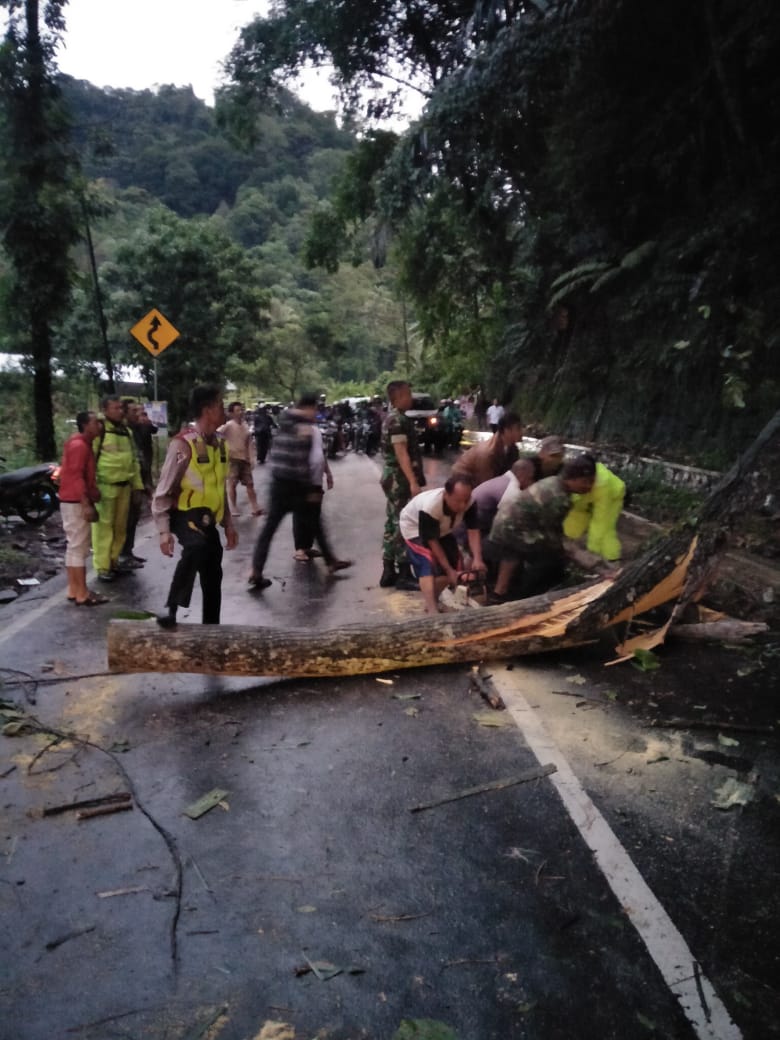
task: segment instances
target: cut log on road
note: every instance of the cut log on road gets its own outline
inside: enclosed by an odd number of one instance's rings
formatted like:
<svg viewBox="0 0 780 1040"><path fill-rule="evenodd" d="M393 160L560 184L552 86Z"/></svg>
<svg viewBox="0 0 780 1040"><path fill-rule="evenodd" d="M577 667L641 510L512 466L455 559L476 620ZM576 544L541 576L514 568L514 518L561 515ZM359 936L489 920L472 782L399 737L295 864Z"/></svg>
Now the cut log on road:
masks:
<svg viewBox="0 0 780 1040"><path fill-rule="evenodd" d="M761 482L752 479L756 457L777 459L780 424L779 411L749 450L721 482L699 512L698 520L680 527L614 576L580 586L503 605L399 622L354 625L323 632L284 631L248 626L183 626L163 632L154 622L111 621L108 632L108 665L113 672L172 672L244 676L325 677L372 673L405 668L512 657L568 648L594 641L607 629L670 601L681 607L700 598L711 576L714 557L726 548L728 532Z"/></svg>

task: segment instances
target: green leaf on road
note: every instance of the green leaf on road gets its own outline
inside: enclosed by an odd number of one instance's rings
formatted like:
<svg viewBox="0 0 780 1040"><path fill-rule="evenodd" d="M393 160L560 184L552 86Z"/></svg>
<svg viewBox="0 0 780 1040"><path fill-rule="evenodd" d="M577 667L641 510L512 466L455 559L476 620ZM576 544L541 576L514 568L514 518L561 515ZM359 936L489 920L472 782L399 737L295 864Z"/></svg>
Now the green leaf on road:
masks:
<svg viewBox="0 0 780 1040"><path fill-rule="evenodd" d="M457 1034L448 1026L442 1022L428 1019L403 1019L398 1029L393 1035L392 1040L458 1040Z"/></svg>
<svg viewBox="0 0 780 1040"><path fill-rule="evenodd" d="M657 656L651 651L640 648L636 648L631 663L634 667L643 672L648 672L660 668L660 662Z"/></svg>
<svg viewBox="0 0 780 1040"><path fill-rule="evenodd" d="M229 791L218 788L214 788L184 810L184 814L193 820L197 819L212 809L217 805L228 795Z"/></svg>

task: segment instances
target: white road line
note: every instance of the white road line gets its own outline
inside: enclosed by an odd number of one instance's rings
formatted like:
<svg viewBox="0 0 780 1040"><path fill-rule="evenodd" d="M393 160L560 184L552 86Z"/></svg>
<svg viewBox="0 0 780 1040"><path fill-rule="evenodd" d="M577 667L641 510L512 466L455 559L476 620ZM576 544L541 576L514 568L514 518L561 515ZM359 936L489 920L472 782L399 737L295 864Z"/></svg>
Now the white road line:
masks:
<svg viewBox="0 0 780 1040"><path fill-rule="evenodd" d="M539 763L554 763L558 770L547 778L556 788L566 808L628 917L634 925L669 987L700 1040L740 1040L742 1035L709 981L701 972L686 942L639 872L629 856L578 780L567 760L548 732L542 719L517 688L517 675L497 664L490 667L493 682Z"/></svg>
<svg viewBox="0 0 780 1040"><path fill-rule="evenodd" d="M61 597L59 593L49 594L47 598L37 605L16 616L10 623L3 627L0 637L0 645L8 641L18 633L50 611L53 607L73 606L65 601L65 589L63 588Z"/></svg>

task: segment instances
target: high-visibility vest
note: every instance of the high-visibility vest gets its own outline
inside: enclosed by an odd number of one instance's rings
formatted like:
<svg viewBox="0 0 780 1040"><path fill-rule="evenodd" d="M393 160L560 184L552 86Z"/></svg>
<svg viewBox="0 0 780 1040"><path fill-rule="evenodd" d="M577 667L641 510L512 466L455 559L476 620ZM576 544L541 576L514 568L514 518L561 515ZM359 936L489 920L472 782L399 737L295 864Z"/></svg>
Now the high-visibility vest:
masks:
<svg viewBox="0 0 780 1040"><path fill-rule="evenodd" d="M97 479L100 484L114 484L131 483L136 487L143 487L140 478L140 469L136 454L134 442L129 430L123 425L116 425L108 420L104 420L104 432L93 441L93 450L96 456Z"/></svg>
<svg viewBox="0 0 780 1040"><path fill-rule="evenodd" d="M182 438L188 445L191 452L190 461L182 479L177 508L181 511L198 508L208 508L214 515L215 522L219 523L223 519L225 504L225 482L229 468L228 460L229 454L225 440L218 436L216 445L210 445L199 435L192 437L186 435Z"/></svg>

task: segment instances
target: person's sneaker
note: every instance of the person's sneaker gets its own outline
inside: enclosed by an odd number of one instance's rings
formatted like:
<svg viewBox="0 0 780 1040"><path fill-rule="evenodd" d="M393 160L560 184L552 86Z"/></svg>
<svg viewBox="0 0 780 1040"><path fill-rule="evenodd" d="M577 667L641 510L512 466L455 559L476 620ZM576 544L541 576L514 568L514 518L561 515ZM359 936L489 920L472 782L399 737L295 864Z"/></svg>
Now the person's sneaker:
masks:
<svg viewBox="0 0 780 1040"><path fill-rule="evenodd" d="M379 583L380 587L386 588L396 585L397 577L394 564L390 562L386 561L383 564L383 569Z"/></svg>
<svg viewBox="0 0 780 1040"><path fill-rule="evenodd" d="M98 571L97 576L98 580L105 582L112 582L116 580L116 575L114 571Z"/></svg>
<svg viewBox="0 0 780 1040"><path fill-rule="evenodd" d="M177 627L177 621L176 612L168 610L163 614L157 615L156 620L159 626L165 629L171 629Z"/></svg>
<svg viewBox="0 0 780 1040"><path fill-rule="evenodd" d="M143 565L147 562L146 558L141 557L136 555L135 553L131 553L129 557L131 561L137 564Z"/></svg>

